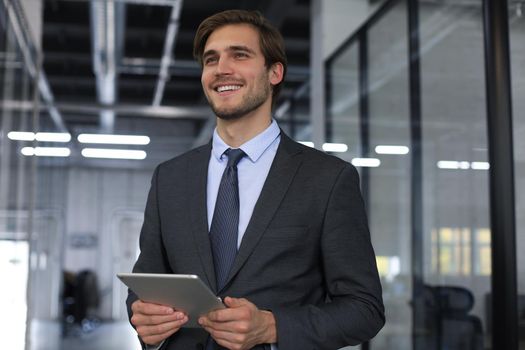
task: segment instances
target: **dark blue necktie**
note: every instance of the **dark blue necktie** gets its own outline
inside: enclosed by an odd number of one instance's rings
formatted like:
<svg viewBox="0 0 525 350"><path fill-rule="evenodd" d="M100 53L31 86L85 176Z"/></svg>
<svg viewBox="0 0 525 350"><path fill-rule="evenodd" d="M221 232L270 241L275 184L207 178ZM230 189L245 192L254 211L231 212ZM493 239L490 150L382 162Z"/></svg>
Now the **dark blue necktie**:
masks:
<svg viewBox="0 0 525 350"><path fill-rule="evenodd" d="M237 248L239 217L239 194L237 168L237 164L246 154L240 149L227 149L224 154L228 157L228 162L221 179L210 230L210 235L212 251L215 269L217 290L220 291L224 286L237 252Z"/></svg>

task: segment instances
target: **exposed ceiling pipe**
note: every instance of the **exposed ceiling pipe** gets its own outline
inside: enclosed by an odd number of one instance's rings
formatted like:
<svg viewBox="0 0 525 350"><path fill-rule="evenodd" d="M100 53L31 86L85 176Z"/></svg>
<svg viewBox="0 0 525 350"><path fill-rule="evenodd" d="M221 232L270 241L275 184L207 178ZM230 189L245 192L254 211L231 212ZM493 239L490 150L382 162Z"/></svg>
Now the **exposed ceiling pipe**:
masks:
<svg viewBox="0 0 525 350"><path fill-rule="evenodd" d="M58 109L55 107L53 94L50 89L48 81L40 63L41 53L37 48L30 33L24 13L18 0L4 0L3 3L8 13L16 39L21 51L27 71L32 78L37 80L37 87L44 104L48 112L58 131L63 132L68 132L63 119Z"/></svg>
<svg viewBox="0 0 525 350"><path fill-rule="evenodd" d="M150 105L138 105L134 104L130 105L122 105L116 104L112 106L104 106L93 104L65 103L59 103L54 106L65 113L78 114L90 114L97 115L103 110L109 109L118 114L122 114L128 117L155 118L192 120L201 121L209 118L211 114L210 108L206 106L185 105L177 106L159 106L155 107ZM34 102L26 100L4 100L0 102L1 110L30 111L35 108ZM41 105L38 107L42 110L48 109L47 106Z"/></svg>
<svg viewBox="0 0 525 350"><path fill-rule="evenodd" d="M91 0L91 25L92 37L93 69L96 77L97 95L98 101L101 105L112 106L116 102L117 82L116 63L122 54L122 39L125 26L125 3L109 0L105 1ZM109 108L100 112L100 127L103 132L112 132L114 128L115 118L115 112Z"/></svg>
<svg viewBox="0 0 525 350"><path fill-rule="evenodd" d="M174 0L164 45L163 55L161 61L159 72L159 79L158 79L154 95L153 106L160 106L163 97L165 85L169 79L169 70L171 62L173 58L173 48L178 31L180 14L183 0Z"/></svg>

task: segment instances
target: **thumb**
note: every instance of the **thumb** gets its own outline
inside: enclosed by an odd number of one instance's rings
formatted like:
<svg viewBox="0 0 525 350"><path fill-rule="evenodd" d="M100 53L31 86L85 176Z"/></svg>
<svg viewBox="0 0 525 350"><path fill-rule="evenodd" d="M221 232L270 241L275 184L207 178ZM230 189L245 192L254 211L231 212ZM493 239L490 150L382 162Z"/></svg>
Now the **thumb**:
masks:
<svg viewBox="0 0 525 350"><path fill-rule="evenodd" d="M228 307L232 308L239 307L246 304L248 300L241 298L226 297L224 300L225 305Z"/></svg>

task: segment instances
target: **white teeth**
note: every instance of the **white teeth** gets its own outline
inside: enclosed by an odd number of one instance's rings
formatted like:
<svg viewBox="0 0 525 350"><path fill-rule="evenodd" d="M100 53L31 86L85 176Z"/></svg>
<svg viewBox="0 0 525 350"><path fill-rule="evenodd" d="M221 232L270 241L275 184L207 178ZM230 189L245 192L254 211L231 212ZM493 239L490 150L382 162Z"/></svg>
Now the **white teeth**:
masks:
<svg viewBox="0 0 525 350"><path fill-rule="evenodd" d="M220 86L215 89L220 93L221 92L228 91L232 91L237 90L241 88L241 86L237 85L228 85L224 86Z"/></svg>

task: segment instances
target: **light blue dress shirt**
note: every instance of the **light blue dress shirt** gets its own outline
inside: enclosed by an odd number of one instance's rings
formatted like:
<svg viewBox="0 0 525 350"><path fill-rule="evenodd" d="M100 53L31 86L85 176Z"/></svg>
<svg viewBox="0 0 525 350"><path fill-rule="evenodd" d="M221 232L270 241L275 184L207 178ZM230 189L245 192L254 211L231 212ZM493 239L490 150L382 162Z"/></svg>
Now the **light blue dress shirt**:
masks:
<svg viewBox="0 0 525 350"><path fill-rule="evenodd" d="M237 166L238 172L239 194L239 226L237 247L239 247L253 212L256 203L259 197L273 161L275 157L280 140L280 130L275 120L273 120L269 127L259 134L239 147L246 153L246 156L240 160ZM212 142L212 150L209 163L207 187L207 198L208 230L210 229L216 201L219 187L222 175L227 164L227 156L222 155L230 146L225 143L220 137L215 129ZM271 349L278 350L276 346L272 344Z"/></svg>
<svg viewBox="0 0 525 350"><path fill-rule="evenodd" d="M237 246L239 247L249 222L276 153L280 140L280 130L276 122L273 119L271 125L261 133L243 144L239 148L243 150L247 155L239 161L237 166L238 172L239 194L239 229ZM207 187L207 197L208 229L210 229L216 201L219 187L223 172L227 164L227 156L222 154L230 147L223 141L215 130L213 135L212 150L209 163Z"/></svg>

